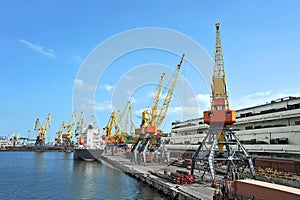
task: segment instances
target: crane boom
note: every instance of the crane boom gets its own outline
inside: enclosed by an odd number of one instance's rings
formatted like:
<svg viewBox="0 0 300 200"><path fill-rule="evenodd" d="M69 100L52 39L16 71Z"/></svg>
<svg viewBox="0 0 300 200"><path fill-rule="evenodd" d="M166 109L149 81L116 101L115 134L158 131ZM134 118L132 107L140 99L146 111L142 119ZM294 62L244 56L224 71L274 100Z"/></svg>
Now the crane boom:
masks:
<svg viewBox="0 0 300 200"><path fill-rule="evenodd" d="M125 121L124 128L123 127L124 132L130 134L134 133L135 127L135 125L132 118L132 109L131 104L128 109L128 110ZM130 122L130 127L128 131L128 126Z"/></svg>
<svg viewBox="0 0 300 200"><path fill-rule="evenodd" d="M181 60L179 64L177 65L177 69L174 76L173 77L171 84L165 99L164 100L163 104L160 110L160 112L157 118L157 127L159 127L163 122L165 118L171 101L176 84L180 69L185 55L183 54L181 58Z"/></svg>
<svg viewBox="0 0 300 200"><path fill-rule="evenodd" d="M60 130L55 134L57 134L57 138L56 136L55 140L57 143L58 144L62 143L61 142L62 134L66 126L65 122L63 120Z"/></svg>
<svg viewBox="0 0 300 200"><path fill-rule="evenodd" d="M41 135L44 140L45 138L47 129L49 128L51 119L51 115L49 114L48 113L45 124L46 125L42 126Z"/></svg>
<svg viewBox="0 0 300 200"><path fill-rule="evenodd" d="M136 129L132 119L132 108L130 100L128 100L126 105L118 121L118 125L120 126L122 134L123 133L128 134L132 133L132 130ZM130 130L128 130L128 126L130 122Z"/></svg>
<svg viewBox="0 0 300 200"><path fill-rule="evenodd" d="M122 122L124 116L127 111L128 109L129 111L130 106L130 102L131 104L130 100L128 100L123 111L119 116L117 122L117 123L119 126Z"/></svg>
<svg viewBox="0 0 300 200"><path fill-rule="evenodd" d="M161 92L162 87L165 75L165 74L164 72L161 76L161 78L157 91L154 102L152 107L151 116L151 125L155 127L157 126L157 121L158 113L157 115L158 103L160 98Z"/></svg>
<svg viewBox="0 0 300 200"><path fill-rule="evenodd" d="M126 118L128 118L128 114L131 113L131 104L130 100L128 100L125 106L123 111L118 117L118 119L115 125L116 129L116 133L114 135L114 141L117 143L124 143L126 142L127 128L127 124L125 124L126 128L126 130L125 130L123 120L125 114L127 113ZM126 120L125 123L128 123Z"/></svg>

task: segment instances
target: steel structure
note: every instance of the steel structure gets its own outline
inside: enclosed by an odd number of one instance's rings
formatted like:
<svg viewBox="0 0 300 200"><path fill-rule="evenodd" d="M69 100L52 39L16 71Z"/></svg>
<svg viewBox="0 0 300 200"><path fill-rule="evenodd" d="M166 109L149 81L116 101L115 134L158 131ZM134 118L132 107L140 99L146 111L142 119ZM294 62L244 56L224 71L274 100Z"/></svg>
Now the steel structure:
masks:
<svg viewBox="0 0 300 200"><path fill-rule="evenodd" d="M117 112L113 111L108 122L107 126L102 129L106 131L106 146L105 150L106 152L108 148L110 148L112 153L118 149L115 148L119 147L122 147L127 148L126 139L127 134L131 134L130 133L131 130L128 132L128 126L130 122L130 129L132 129L134 126L132 119L131 104L130 100L128 100L122 112L121 113L119 109ZM114 134L113 132L114 129Z"/></svg>
<svg viewBox="0 0 300 200"><path fill-rule="evenodd" d="M165 75L165 73L162 74L161 79L159 83L154 102L151 108L151 117L149 117L149 110L147 109L142 112L142 122L140 128L136 129L136 133L139 137L133 146L131 151L133 152L133 161L137 163L139 159L137 157L138 153L141 153L143 162L146 162L146 152L150 152L161 151L161 155L166 155L166 149L160 145L160 137L162 136L162 132L158 129L162 124L165 119L174 91L178 77L184 57L184 53L181 58L180 62L177 66L177 69L175 73L172 78L170 86L162 105L159 110L158 103L161 96L161 91ZM169 160L168 156L166 159ZM165 159L164 157L160 159Z"/></svg>
<svg viewBox="0 0 300 200"><path fill-rule="evenodd" d="M33 130L35 130L37 134L35 146L39 148L44 147L45 145L45 138L48 127L49 129L51 119L51 115L49 114L48 113L45 124L44 126L41 126L39 118L37 118L35 125L35 129Z"/></svg>
<svg viewBox="0 0 300 200"><path fill-rule="evenodd" d="M210 172L212 180L215 180L216 170L220 170L231 176L233 178L237 178L241 172L245 172L245 169L249 170L252 177L255 177L255 171L251 157L238 139L230 127L236 120L236 114L235 110L230 110L229 107L228 94L226 84L226 79L224 67L224 63L220 33L220 23L216 23L216 43L214 57L214 66L211 102L211 110L204 112L204 122L210 125L207 134L192 157L191 173L193 174L195 168L203 169L202 178L203 179L206 172Z"/></svg>

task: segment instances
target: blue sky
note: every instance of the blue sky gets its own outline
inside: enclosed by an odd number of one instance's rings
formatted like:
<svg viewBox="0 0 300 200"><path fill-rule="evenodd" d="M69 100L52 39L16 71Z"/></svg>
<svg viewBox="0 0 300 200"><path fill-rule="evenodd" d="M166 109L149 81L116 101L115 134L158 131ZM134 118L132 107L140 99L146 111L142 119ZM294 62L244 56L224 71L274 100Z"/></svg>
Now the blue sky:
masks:
<svg viewBox="0 0 300 200"><path fill-rule="evenodd" d="M31 1L14 1L0 1L0 64L1 68L0 79L1 102L0 107L0 135L5 135L20 132L22 136L27 136L27 131L31 129L31 136L34 136L34 123L38 116L43 124L49 112L52 116L51 126L48 132L48 136L52 141L62 121L69 121L72 114L72 97L74 87L88 87L77 76L84 61L95 47L109 38L119 33L133 29L147 27L156 27L165 28L179 32L193 39L203 47L209 56L213 57L215 41L215 22L221 22L221 34L230 103L232 109L268 102L273 99L289 96L300 96L299 71L300 65L297 60L300 54L300 27L299 2L290 0L286 1L166 1L93 1L86 3L79 1ZM96 115L100 127L105 127L112 110L112 96L117 95L113 92L124 75L138 66L149 63L160 63L176 69L180 56L157 50L142 50L123 55L108 68L99 81L95 96ZM209 97L209 91L199 76L188 62L184 62L180 73L188 80L196 95L200 108L198 117L202 117L202 110L208 109ZM134 114L133 118L138 126L140 122L139 114L142 109L151 105L155 83L140 88L132 93ZM179 100L175 97L172 101L165 124L161 128L165 131L170 131L171 121L182 120ZM153 77L153 81L159 81L160 77Z"/></svg>

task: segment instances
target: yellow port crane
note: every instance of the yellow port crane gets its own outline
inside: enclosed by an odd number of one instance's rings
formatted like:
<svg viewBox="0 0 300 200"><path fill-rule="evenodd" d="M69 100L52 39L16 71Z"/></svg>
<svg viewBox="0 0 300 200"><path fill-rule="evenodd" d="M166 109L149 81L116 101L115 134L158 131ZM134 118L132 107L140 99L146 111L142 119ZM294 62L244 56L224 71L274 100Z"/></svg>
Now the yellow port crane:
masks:
<svg viewBox="0 0 300 200"><path fill-rule="evenodd" d="M71 142L73 128L76 122L77 122L78 116L77 112L75 111L72 115L72 116L68 124L65 125L65 127L66 133L62 134L62 137L64 142L65 148L67 148L71 147L72 143L72 140Z"/></svg>
<svg viewBox="0 0 300 200"><path fill-rule="evenodd" d="M162 86L164 81L165 75L165 73L164 72L161 76L161 79L159 84L158 87L154 102L151 110L151 113L150 126L158 128L156 127L158 126L157 124L158 116L159 116L157 112L158 112L158 105L161 94Z"/></svg>
<svg viewBox="0 0 300 200"><path fill-rule="evenodd" d="M11 136L11 139L9 140L13 141L15 137L14 135L15 135L14 131Z"/></svg>
<svg viewBox="0 0 300 200"><path fill-rule="evenodd" d="M18 132L18 134L16 138L16 141L18 141L20 136L20 132Z"/></svg>
<svg viewBox="0 0 300 200"><path fill-rule="evenodd" d="M19 131L18 134L14 139L14 147L17 141L17 144L21 133Z"/></svg>
<svg viewBox="0 0 300 200"><path fill-rule="evenodd" d="M125 109L126 109L125 114L125 116L126 114L125 119L123 123L121 121L121 128L123 133L130 134L128 135L134 134L135 129L135 125L132 119L132 107L130 101L129 101L128 105L126 105Z"/></svg>
<svg viewBox="0 0 300 200"><path fill-rule="evenodd" d="M225 168L226 174L235 178L234 174L238 174L242 168L242 170L249 168L253 177L255 177L255 172L252 160L250 156L230 127L234 123L236 122L236 111L229 108L228 94L226 84L226 79L224 67L224 62L220 32L220 23L215 23L216 31L216 42L214 56L214 67L212 81L211 109L204 112L204 123L211 125L206 134L207 134L192 157L191 173L193 174L197 163L202 163L205 169L202 176L202 179L206 172L210 171L212 179L215 180L215 168L221 165Z"/></svg>
<svg viewBox="0 0 300 200"><path fill-rule="evenodd" d="M57 134L57 138L56 136L55 140L58 146L59 145L61 144L62 134L63 133L66 126L65 122L63 120L60 130L55 134Z"/></svg>
<svg viewBox="0 0 300 200"><path fill-rule="evenodd" d="M35 142L36 147L43 147L45 144L45 138L48 127L49 129L51 119L51 115L49 114L48 113L45 124L44 126L41 126L39 118L38 117L35 124L35 128L34 130L36 131L37 135L36 140L36 144Z"/></svg>
<svg viewBox="0 0 300 200"><path fill-rule="evenodd" d="M175 73L172 78L170 86L166 96L160 109L158 109L158 104L161 94L162 85L164 80L165 74L163 73L160 81L151 111L151 119L149 116L149 112L147 109L142 112L142 122L139 129L136 129L136 134L140 135L140 136L133 146L132 151L134 154L134 158L136 162L136 156L137 152L143 153L144 161L145 163L145 151L156 151L160 147L160 143L159 139L162 135L162 132L158 129L162 124L165 119L174 91L178 77L182 64L185 55L183 54L181 58L180 62L177 66L177 69Z"/></svg>
<svg viewBox="0 0 300 200"><path fill-rule="evenodd" d="M13 144L14 147L17 141L18 143L18 140L20 136L20 132L19 131L17 136L14 136L14 132L13 131L11 138L12 139L10 139Z"/></svg>
<svg viewBox="0 0 300 200"><path fill-rule="evenodd" d="M183 54L180 62L177 66L177 69L173 77L168 91L160 110L158 110L158 103L161 95L161 91L165 75L165 73L162 74L160 82L157 91L153 105L151 109L151 118L149 118L149 112L147 109L143 111L142 116L142 122L140 127L141 128L136 130L138 134L153 133L161 136L161 131L158 130L165 118L171 101L176 84L177 80L181 67L184 58L184 54Z"/></svg>
<svg viewBox="0 0 300 200"><path fill-rule="evenodd" d="M14 136L14 132L13 131L11 138L12 141L18 141L18 140L20 136L20 132L19 131L17 136Z"/></svg>
<svg viewBox="0 0 300 200"><path fill-rule="evenodd" d="M118 112L113 111L108 122L107 126L102 129L106 130L106 135L107 141L113 143L117 144L126 143L126 136L128 133L128 123L131 123L131 127L132 125L131 105L131 104L130 100L128 100L122 113L118 110ZM126 114L126 119L124 123L123 122L124 117ZM113 129L114 127L114 134L112 133Z"/></svg>
<svg viewBox="0 0 300 200"><path fill-rule="evenodd" d="M110 117L106 127L105 127L102 129L106 131L106 140L107 142L111 142L113 143L115 142L115 138L113 136L112 131L114 127L115 129L115 133L118 133L119 131L119 127L117 126L116 119L116 113L117 112L113 111Z"/></svg>
<svg viewBox="0 0 300 200"><path fill-rule="evenodd" d="M118 143L126 143L126 136L128 133L127 127L129 122L128 120L131 118L132 118L131 113L131 104L130 100L128 100L124 108L122 113L118 115L118 120L117 118L116 124L118 128L118 129L115 130L118 131L114 134L115 142ZM124 125L123 120L126 113L126 117L125 126ZM132 119L131 122L132 124Z"/></svg>

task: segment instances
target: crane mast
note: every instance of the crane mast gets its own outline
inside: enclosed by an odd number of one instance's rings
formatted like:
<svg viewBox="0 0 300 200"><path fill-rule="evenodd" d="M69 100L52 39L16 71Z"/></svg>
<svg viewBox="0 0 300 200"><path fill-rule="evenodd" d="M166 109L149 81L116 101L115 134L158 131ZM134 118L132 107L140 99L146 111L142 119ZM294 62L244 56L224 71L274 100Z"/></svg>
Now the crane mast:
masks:
<svg viewBox="0 0 300 200"><path fill-rule="evenodd" d="M224 67L224 60L223 56L221 39L220 34L220 23L216 23L216 42L214 56L214 67L212 80L213 80L212 86L211 105L211 110L204 112L204 122L211 125L215 125L219 126L228 125L235 123L236 119L236 112L233 110L229 110L229 106L228 95L226 84L226 77Z"/></svg>
<svg viewBox="0 0 300 200"><path fill-rule="evenodd" d="M214 69L213 76L212 95L211 110L229 110L228 94L226 88L226 77L224 69L224 62L222 49L222 45L220 35L220 24L216 22L216 44L214 56ZM221 103L217 103L220 102L221 100Z"/></svg>

